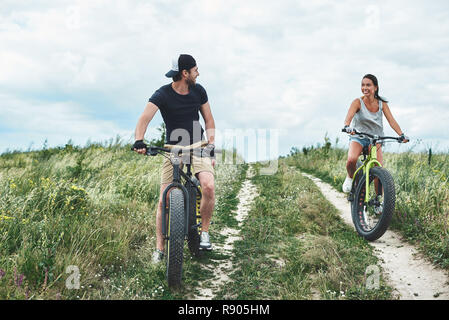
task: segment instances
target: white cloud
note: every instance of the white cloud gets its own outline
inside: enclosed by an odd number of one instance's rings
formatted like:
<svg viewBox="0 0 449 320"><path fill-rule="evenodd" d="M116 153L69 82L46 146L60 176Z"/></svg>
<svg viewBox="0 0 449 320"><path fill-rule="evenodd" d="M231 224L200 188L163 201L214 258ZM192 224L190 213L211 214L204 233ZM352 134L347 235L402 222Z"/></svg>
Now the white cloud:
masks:
<svg viewBox="0 0 449 320"><path fill-rule="evenodd" d="M74 102L63 102L45 103L33 101L25 101L4 95L0 95L1 106L1 116L0 123L1 127L8 128L15 132L16 137L11 140L15 143L19 141L22 144L20 149L27 147L32 143L39 147L46 139L50 145L62 145L71 140L76 144L83 145L89 140L93 142L101 142L120 136L127 141L132 135L134 130L125 130L119 127L112 121L91 118L83 108ZM2 138L0 146L5 149L13 150L18 148L13 144L7 144ZM9 133L8 138L14 137L14 134Z"/></svg>
<svg viewBox="0 0 449 320"><path fill-rule="evenodd" d="M83 132L69 131L73 138L91 135L114 137L120 131L133 131L138 117L150 95L160 86L170 81L162 75L168 70L173 55L180 52L191 53L197 59L201 75L198 80L207 88L217 126L221 128L275 128L283 130L280 152L285 154L291 147L321 142L326 131L332 137L342 137L339 131L351 101L360 95L360 79L366 73L374 73L379 77L381 91L390 101L391 110L401 126L413 138L424 138L437 141L448 139L446 129L449 79L448 72L449 63L445 57L449 44L449 6L445 1L379 1L374 4L355 1L212 1L208 0L182 1L96 1L40 1L30 5L20 1L5 1L0 9L0 40L3 46L0 52L0 93L9 98L2 102L0 123L16 131L20 126L19 115L11 111L11 100L18 105L48 112L50 106L60 113L63 120L51 117L55 121L82 123L103 123L99 126L89 125ZM35 133L58 137L61 129L56 124L45 131L35 125ZM1 145L13 148L18 139L1 139ZM158 116L151 126L157 126L162 119ZM425 120L433 124L425 126L417 124ZM3 115L8 111L8 122Z"/></svg>

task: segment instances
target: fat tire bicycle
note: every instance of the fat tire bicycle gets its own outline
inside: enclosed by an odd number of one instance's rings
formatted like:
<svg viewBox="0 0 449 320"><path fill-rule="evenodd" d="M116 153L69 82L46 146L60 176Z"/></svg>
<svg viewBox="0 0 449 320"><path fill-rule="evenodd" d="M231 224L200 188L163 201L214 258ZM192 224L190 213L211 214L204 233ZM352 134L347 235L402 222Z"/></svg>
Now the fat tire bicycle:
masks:
<svg viewBox="0 0 449 320"><path fill-rule="evenodd" d="M378 239L385 233L389 226L394 212L396 196L394 180L392 176L380 163L377 159L377 144L379 141L392 140L403 142L400 137L379 136L357 131L354 128L354 133L359 136L368 138L370 142L368 146L363 147L362 153L363 157L362 160L358 159L353 179L352 187L347 200L351 202L351 209L352 219L358 234L369 241L374 241ZM342 131L346 132L344 128Z"/></svg>
<svg viewBox="0 0 449 320"><path fill-rule="evenodd" d="M201 224L200 202L201 204L202 192L200 182L192 173L191 168L192 155L203 156L203 147L207 145L207 142L201 141L190 146L186 147L175 145L165 145L164 147L148 146L146 154L150 156L155 156L160 154L169 159L173 167L173 181L164 189L162 197L162 233L165 240L166 277L169 287L177 288L181 286L182 282L184 251L184 241L187 239L188 248L193 257L199 257L203 254L200 246ZM186 167L186 172L182 171L181 163L184 163Z"/></svg>

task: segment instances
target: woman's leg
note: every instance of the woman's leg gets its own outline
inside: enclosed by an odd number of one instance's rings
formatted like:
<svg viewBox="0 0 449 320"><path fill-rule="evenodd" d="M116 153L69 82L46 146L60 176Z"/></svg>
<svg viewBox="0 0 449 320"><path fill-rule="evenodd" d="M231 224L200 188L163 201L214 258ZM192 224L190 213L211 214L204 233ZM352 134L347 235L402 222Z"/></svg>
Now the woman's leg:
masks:
<svg viewBox="0 0 449 320"><path fill-rule="evenodd" d="M382 145L380 144L376 144L377 150L377 159L381 164L383 167L383 160ZM382 194L382 190L378 190L378 179L376 178L374 182L376 193L377 195Z"/></svg>
<svg viewBox="0 0 449 320"><path fill-rule="evenodd" d="M346 165L347 173L348 171L348 177L352 179L354 174L356 170L356 164L359 157L363 149L362 145L359 143L355 141L351 141L350 144L348 152L348 157Z"/></svg>

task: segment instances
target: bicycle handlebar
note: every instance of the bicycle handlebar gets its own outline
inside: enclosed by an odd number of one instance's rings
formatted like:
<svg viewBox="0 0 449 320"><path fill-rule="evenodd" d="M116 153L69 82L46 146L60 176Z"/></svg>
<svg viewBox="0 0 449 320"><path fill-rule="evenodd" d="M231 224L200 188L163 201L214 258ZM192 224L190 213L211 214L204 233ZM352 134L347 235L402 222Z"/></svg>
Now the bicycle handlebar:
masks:
<svg viewBox="0 0 449 320"><path fill-rule="evenodd" d="M355 129L353 129L353 131L355 134L362 135L366 136L376 141L381 140L385 140L390 139L398 141L400 143L402 142L401 137L397 137L381 136L374 135L367 133L361 132ZM343 127L342 132L346 132L346 131Z"/></svg>
<svg viewBox="0 0 449 320"><path fill-rule="evenodd" d="M155 156L159 153L162 152L178 154L178 155L184 152L189 152L201 155L204 148L202 148L208 145L208 143L204 141L200 141L190 146L168 145L166 145L163 147L154 146L146 145L146 152L145 154L149 156ZM134 151L134 147L131 147L131 151Z"/></svg>

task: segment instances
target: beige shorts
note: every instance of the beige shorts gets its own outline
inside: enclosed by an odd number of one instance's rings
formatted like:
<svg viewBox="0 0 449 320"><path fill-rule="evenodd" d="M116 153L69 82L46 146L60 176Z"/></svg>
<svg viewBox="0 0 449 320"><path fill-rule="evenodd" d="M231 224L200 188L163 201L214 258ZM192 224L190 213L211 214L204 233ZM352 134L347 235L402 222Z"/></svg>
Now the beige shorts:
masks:
<svg viewBox="0 0 449 320"><path fill-rule="evenodd" d="M209 172L215 175L215 171L212 165L212 159L208 157L202 157L192 156L192 174L196 174L200 172ZM173 178L173 167L169 159L165 158L162 165L161 176L161 184L168 184L172 182ZM181 168L184 166L181 164Z"/></svg>

